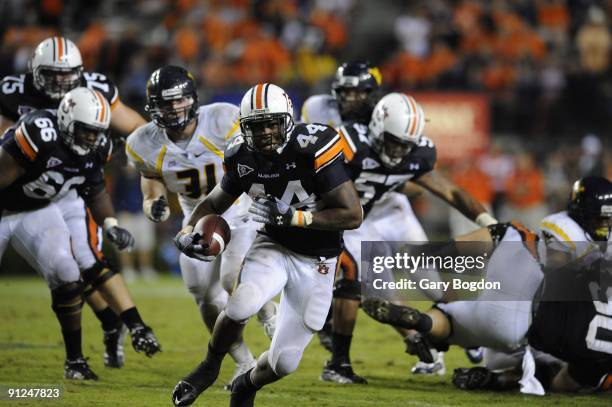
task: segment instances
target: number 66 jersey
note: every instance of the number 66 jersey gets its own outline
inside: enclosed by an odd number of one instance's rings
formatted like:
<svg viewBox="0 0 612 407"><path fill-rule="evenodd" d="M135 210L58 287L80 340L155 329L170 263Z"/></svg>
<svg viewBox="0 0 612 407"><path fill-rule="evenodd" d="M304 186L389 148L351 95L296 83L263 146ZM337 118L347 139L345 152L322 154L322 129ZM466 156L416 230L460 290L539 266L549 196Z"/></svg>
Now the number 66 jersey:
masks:
<svg viewBox="0 0 612 407"><path fill-rule="evenodd" d="M127 138L126 151L129 162L145 177L161 180L170 192L177 193L184 216L188 217L199 201L207 195L224 176L223 161L225 145L239 132L238 117L239 111L236 106L226 103L215 103L201 106L197 112L197 125L193 135L186 145L180 146L170 140L164 129L151 122L140 127ZM223 215L231 226L237 226L248 219L248 207L251 199L244 195Z"/></svg>
<svg viewBox="0 0 612 407"><path fill-rule="evenodd" d="M71 189L75 189L85 199L94 196L104 189L103 165L111 158L112 142L106 138L98 149L84 156L75 155L61 139L56 117L46 110L35 110L24 116L14 127L10 128L2 139L1 146L26 172L8 187L0 192L0 209L18 212L33 210L47 206L51 201L55 201L66 195Z"/></svg>

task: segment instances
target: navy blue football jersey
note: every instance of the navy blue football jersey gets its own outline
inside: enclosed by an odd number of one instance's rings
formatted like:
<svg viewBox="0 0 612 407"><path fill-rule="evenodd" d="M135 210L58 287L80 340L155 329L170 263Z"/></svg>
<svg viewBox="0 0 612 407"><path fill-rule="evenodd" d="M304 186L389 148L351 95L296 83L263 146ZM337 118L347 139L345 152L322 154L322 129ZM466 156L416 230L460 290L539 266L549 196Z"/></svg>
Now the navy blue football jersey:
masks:
<svg viewBox="0 0 612 407"><path fill-rule="evenodd" d="M104 189L103 165L111 158L112 142L106 138L98 149L85 156L76 155L61 139L56 117L46 110L36 110L27 114L14 126L6 132L0 147L8 152L26 172L8 187L0 191L0 208L18 212L42 208L52 201L60 198L74 188L86 201Z"/></svg>
<svg viewBox="0 0 612 407"><path fill-rule="evenodd" d="M13 76L5 76L0 83L0 114L14 122L15 122L22 116L34 110L44 109L56 114L59 101L49 98L46 94L35 87L32 73L26 73ZM118 101L118 91L116 87L109 78L102 74L95 72L83 72L81 85L100 92L108 101L111 106Z"/></svg>
<svg viewBox="0 0 612 407"><path fill-rule="evenodd" d="M227 170L220 185L226 192L237 197L244 192L254 199L258 197L274 196L296 209L314 211L323 209L322 195L350 179L345 169L340 138L337 132L328 126L313 124L296 124L290 135L289 141L280 154L270 157L254 151L246 145L242 136L238 136L226 149L224 164ZM266 224L264 232L281 244L295 252L310 256L334 257L342 251L342 232L292 227L279 227Z"/></svg>
<svg viewBox="0 0 612 407"><path fill-rule="evenodd" d="M355 184L366 216L378 200L387 192L400 187L407 181L413 181L434 169L436 161L436 149L432 140L423 136L419 144L413 148L405 159L399 164L392 168L388 168L383 165L377 153L371 148L368 133L368 127L358 123L347 123L339 128L339 133L342 139L344 152L347 162L348 171Z"/></svg>
<svg viewBox="0 0 612 407"><path fill-rule="evenodd" d="M534 299L535 311L528 335L528 341L531 346L567 362L570 376L581 385L604 390L612 390L612 380L606 381L607 375L612 376L612 299L610 287L604 284L609 282L598 273L584 271L577 274L576 268L556 270L546 273L538 293ZM602 286L609 288L601 290Z"/></svg>

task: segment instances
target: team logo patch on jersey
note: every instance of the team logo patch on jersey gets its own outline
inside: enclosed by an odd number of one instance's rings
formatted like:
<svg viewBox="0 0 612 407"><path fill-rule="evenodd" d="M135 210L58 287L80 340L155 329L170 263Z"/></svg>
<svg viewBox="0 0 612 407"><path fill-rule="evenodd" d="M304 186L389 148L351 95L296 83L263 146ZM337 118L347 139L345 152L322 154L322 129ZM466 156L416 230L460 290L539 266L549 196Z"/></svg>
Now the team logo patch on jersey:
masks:
<svg viewBox="0 0 612 407"><path fill-rule="evenodd" d="M366 157L362 162L362 167L365 171L366 170L372 169L380 167L380 164L375 160L369 157Z"/></svg>
<svg viewBox="0 0 612 407"><path fill-rule="evenodd" d="M318 265L317 272L321 274L325 275L329 273L329 267L324 263L319 263Z"/></svg>
<svg viewBox="0 0 612 407"><path fill-rule="evenodd" d="M56 167L57 166L62 164L62 161L59 159L55 157L51 156L48 160L46 166L48 168Z"/></svg>
<svg viewBox="0 0 612 407"><path fill-rule="evenodd" d="M254 171L254 169L246 165L241 164L239 163L237 167L239 177L243 177Z"/></svg>

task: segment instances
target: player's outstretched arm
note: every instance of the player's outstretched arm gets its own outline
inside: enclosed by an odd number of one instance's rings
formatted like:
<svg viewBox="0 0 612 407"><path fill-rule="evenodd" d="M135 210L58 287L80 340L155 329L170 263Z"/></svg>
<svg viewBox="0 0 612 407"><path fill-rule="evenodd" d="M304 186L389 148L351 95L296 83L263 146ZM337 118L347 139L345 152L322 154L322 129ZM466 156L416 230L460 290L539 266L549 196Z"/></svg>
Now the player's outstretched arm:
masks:
<svg viewBox="0 0 612 407"><path fill-rule="evenodd" d="M446 177L435 170L425 174L414 182L423 187L455 208L465 216L474 221L482 227L497 223L496 219L492 217L480 203L466 191L458 186Z"/></svg>
<svg viewBox="0 0 612 407"><path fill-rule="evenodd" d="M17 161L4 149L0 147L0 190L1 190L11 185L18 178L25 173L25 169L17 163Z"/></svg>
<svg viewBox="0 0 612 407"><path fill-rule="evenodd" d="M142 125L146 124L145 119L138 113L123 103L119 100L113 105L110 126L111 129L117 132L122 136L125 137Z"/></svg>

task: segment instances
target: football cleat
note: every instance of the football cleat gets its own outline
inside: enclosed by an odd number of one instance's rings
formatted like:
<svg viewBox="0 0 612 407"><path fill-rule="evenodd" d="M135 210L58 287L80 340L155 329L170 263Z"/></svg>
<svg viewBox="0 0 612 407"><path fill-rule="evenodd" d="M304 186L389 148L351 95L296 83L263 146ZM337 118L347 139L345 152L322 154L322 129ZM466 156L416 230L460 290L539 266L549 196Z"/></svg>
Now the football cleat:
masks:
<svg viewBox="0 0 612 407"><path fill-rule="evenodd" d="M445 361L444 363L443 352L437 352L437 357L433 363L425 363L421 361L417 362L411 369L411 373L417 375L437 375L442 376L446 374Z"/></svg>
<svg viewBox="0 0 612 407"><path fill-rule="evenodd" d="M464 390L486 389L491 387L490 386L494 380L495 373L483 367L473 367L471 368L459 368L455 369L453 374L452 383L457 387Z"/></svg>
<svg viewBox="0 0 612 407"><path fill-rule="evenodd" d="M362 309L372 318L380 322L408 329L414 329L420 320L420 312L417 310L407 306L396 305L388 301L374 298L362 301Z"/></svg>
<svg viewBox="0 0 612 407"><path fill-rule="evenodd" d="M223 358L223 356L216 356L209 345L207 358L202 362L182 380L178 382L173 391L172 400L175 406L185 406L190 405L196 400L199 395L214 383L218 376Z"/></svg>
<svg viewBox="0 0 612 407"><path fill-rule="evenodd" d="M249 370L240 375L232 382L231 389L230 407L254 407L254 401L257 391L255 390L253 385L248 377L250 374L251 368Z"/></svg>
<svg viewBox="0 0 612 407"><path fill-rule="evenodd" d="M175 387L173 391L172 398L173 404L176 406L187 406L192 404L203 390L200 389L183 380L180 380Z"/></svg>
<svg viewBox="0 0 612 407"><path fill-rule="evenodd" d="M482 362L483 358L483 350L482 346L477 348L471 348L465 349L465 353L471 363L476 364Z"/></svg>
<svg viewBox="0 0 612 407"><path fill-rule="evenodd" d="M141 325L131 330L132 342L133 349L137 352L144 352L148 357L152 357L156 353L161 351L161 347L157 340L157 339L151 328L145 325Z"/></svg>
<svg viewBox="0 0 612 407"><path fill-rule="evenodd" d="M228 391L231 391L232 387L232 384L236 379L239 376L254 368L257 364L257 360L253 358L252 360L244 363L237 363L236 366L234 373L230 382L230 383L226 384L224 388Z"/></svg>
<svg viewBox="0 0 612 407"><path fill-rule="evenodd" d="M276 327L276 320L278 312L278 304L272 300L273 308L274 306L274 311L273 315L269 316L270 317L264 319L260 317L258 312L257 317L258 322L262 325L265 333L268 338L272 340Z"/></svg>
<svg viewBox="0 0 612 407"><path fill-rule="evenodd" d="M323 381L334 382L344 384L367 384L367 380L363 377L355 374L350 363L333 364L331 361L328 361L324 367L321 375L319 379Z"/></svg>
<svg viewBox="0 0 612 407"><path fill-rule="evenodd" d="M103 340L105 348L104 357L104 366L111 368L121 368L124 364L125 359L123 343L128 330L126 326L123 323L120 327L110 331L105 331Z"/></svg>
<svg viewBox="0 0 612 407"><path fill-rule="evenodd" d="M407 335L404 339L406 346L406 353L417 356L422 363L426 364L430 364L434 363L434 359L433 355L431 351L431 347L424 335L418 332Z"/></svg>
<svg viewBox="0 0 612 407"><path fill-rule="evenodd" d="M80 357L72 360L66 359L64 367L64 376L66 379L77 380L98 380L98 376L89 368L86 358Z"/></svg>

